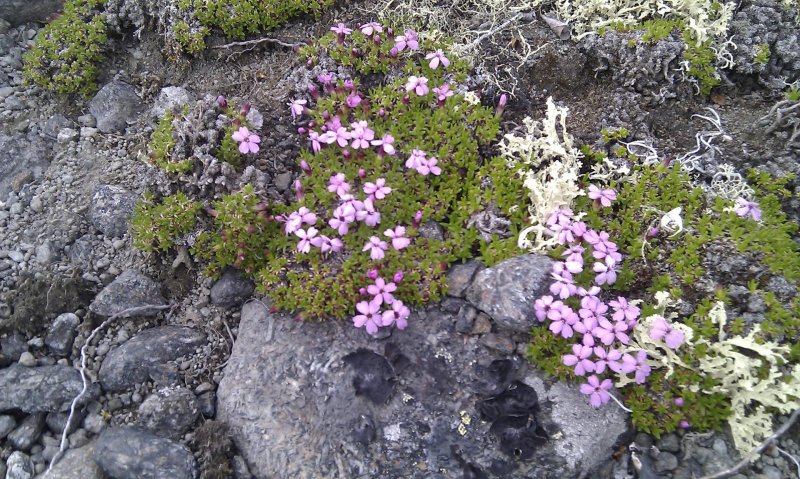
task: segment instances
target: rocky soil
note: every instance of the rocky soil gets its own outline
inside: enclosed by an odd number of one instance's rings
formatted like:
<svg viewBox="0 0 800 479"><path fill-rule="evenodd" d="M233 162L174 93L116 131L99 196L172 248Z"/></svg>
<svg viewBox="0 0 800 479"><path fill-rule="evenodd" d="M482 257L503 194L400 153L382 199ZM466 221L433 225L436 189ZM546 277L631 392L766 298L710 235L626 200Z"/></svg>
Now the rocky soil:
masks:
<svg viewBox="0 0 800 479"><path fill-rule="evenodd" d="M550 259L526 254L487 270L475 261L453 267L449 274L450 294L443 302L413 312L407 330L372 338L345 322L305 323L273 310L248 281L232 270L213 282L187 256L185 246L170 256L146 255L133 247L128 224L134 205L145 191L172 192L175 184L145 161L144 146L160 113L187 104L202 109L220 94L251 101L264 135L263 152L242 172L209 167L192 180L209 200L253 182L274 201L290 199L299 144L286 103L302 86L299 62L290 50L268 45L240 54L218 49L173 63L164 58L156 33L116 35L102 72L101 90L92 99L58 99L23 83L21 58L44 21L56 12L58 2L0 1L0 165L0 478L369 478L543 478L588 477L693 478L729 467L739 460L725 432L668 434L657 440L633 430L625 413L612 405L593 411L576 385L552 381L524 358L528 332L535 322L529 307L548 285ZM729 83L707 104L693 96L691 86L664 77L662 66L675 60L675 44L628 48L624 33L555 43L552 32L539 22L522 29L528 40L552 43L520 71L517 98L509 103L507 131L525 115L539 116L548 95L570 108L569 130L582 141L595 142L601 127L623 127L670 155L693 148L697 131L708 126L691 116L710 106L718 111L730 140L721 146L724 159L738 168L758 166L775 173L800 172L800 152L787 146L788 133L769 134L753 125L777 100L769 88L776 78L798 75L800 33L783 25L772 1L758 1L740 9L735 28L750 39L781 37L780 61L756 72L743 56ZM364 20L358 5L341 4L317 21L299 20L272 35L294 42L322 34L332 22ZM780 479L797 473L795 465L773 447L736 478ZM781 449L800 457L797 428L780 441ZM796 285L779 285L787 296L797 294ZM797 221L800 205L793 203L788 210Z"/></svg>

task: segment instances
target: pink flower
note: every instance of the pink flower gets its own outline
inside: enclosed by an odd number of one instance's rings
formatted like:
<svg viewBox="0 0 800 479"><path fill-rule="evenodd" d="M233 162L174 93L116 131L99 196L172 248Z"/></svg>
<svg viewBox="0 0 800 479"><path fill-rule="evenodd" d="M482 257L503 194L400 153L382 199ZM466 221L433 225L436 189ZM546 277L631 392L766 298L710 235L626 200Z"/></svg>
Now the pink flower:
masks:
<svg viewBox="0 0 800 479"><path fill-rule="evenodd" d="M342 197L350 190L351 186L350 184L346 182L346 178L342 172L330 177L329 181L328 192L336 192L338 196Z"/></svg>
<svg viewBox="0 0 800 479"><path fill-rule="evenodd" d="M319 132L313 131L309 131L309 138L312 144L312 151L316 153L321 150L321 141L326 141L321 138Z"/></svg>
<svg viewBox="0 0 800 479"><path fill-rule="evenodd" d="M381 146L385 154L391 155L395 155L395 149L393 145L395 140L393 136L387 133L379 140L373 140L370 142L372 146Z"/></svg>
<svg viewBox="0 0 800 479"><path fill-rule="evenodd" d="M619 350L613 348L608 350L601 347L595 347L593 350L595 356L598 358L595 362L595 372L599 374L603 373L607 367L614 371L618 370L620 366L619 360L623 357Z"/></svg>
<svg viewBox="0 0 800 479"><path fill-rule="evenodd" d="M392 281L397 284L401 283L404 277L404 274L402 270L398 270L394 275Z"/></svg>
<svg viewBox="0 0 800 479"><path fill-rule="evenodd" d="M425 58L430 60L429 67L434 70L437 69L440 63L445 67L449 67L450 63L449 59L446 58L442 50L440 48L434 52L427 54Z"/></svg>
<svg viewBox="0 0 800 479"><path fill-rule="evenodd" d="M546 318L554 299L552 296L546 295L536 300L534 304L534 309L536 317L539 322L543 322Z"/></svg>
<svg viewBox="0 0 800 479"><path fill-rule="evenodd" d="M343 248L343 244L341 240L337 238L330 238L326 236L313 237L310 243L314 246L319 248L323 254L329 252L339 252Z"/></svg>
<svg viewBox="0 0 800 479"><path fill-rule="evenodd" d="M360 221L364 221L364 223L371 227L373 227L380 223L381 216L379 212L375 210L374 205L372 198L367 198L363 203L363 208L356 212L356 219Z"/></svg>
<svg viewBox="0 0 800 479"><path fill-rule="evenodd" d="M394 300L392 303L392 310L388 310L382 314L382 326L391 326L393 323L398 329L402 330L407 327L407 319L410 315L410 310L400 300Z"/></svg>
<svg viewBox="0 0 800 479"><path fill-rule="evenodd" d="M569 306L565 305L560 301L557 301L552 304L547 316L551 321L549 328L550 331L565 338L569 338L573 336L573 330L572 326L578 321L578 316Z"/></svg>
<svg viewBox="0 0 800 479"><path fill-rule="evenodd" d="M579 315L583 318L594 318L595 321L600 321L601 319L605 319L605 315L608 310L608 306L595 296L586 296L581 299L581 307L579 310Z"/></svg>
<svg viewBox="0 0 800 479"><path fill-rule="evenodd" d="M420 166L427 163L426 153L423 151L418 149L414 149L409 157L405 163L405 167L417 170Z"/></svg>
<svg viewBox="0 0 800 479"><path fill-rule="evenodd" d="M352 29L347 28L344 23L339 23L339 24L335 26L330 28L331 31L338 34L339 35L348 35L352 33Z"/></svg>
<svg viewBox="0 0 800 479"><path fill-rule="evenodd" d="M242 154L253 153L257 153L259 150L260 137L258 135L250 133L246 127L240 127L237 131L232 134L232 139L237 142L239 142L239 150Z"/></svg>
<svg viewBox="0 0 800 479"><path fill-rule="evenodd" d="M366 122L361 121L355 124L356 125L354 129L350 134L352 140L351 147L354 149L368 149L370 144L369 142L374 139L374 131L366 126Z"/></svg>
<svg viewBox="0 0 800 479"><path fill-rule="evenodd" d="M586 223L582 222L574 222L571 226L571 231L576 239L581 239L587 231L587 227Z"/></svg>
<svg viewBox="0 0 800 479"><path fill-rule="evenodd" d="M623 322L617 322L613 323L602 317L598 322L598 326L592 331L592 335L601 341L605 345L611 345L615 340L619 340L623 344L628 344L629 340L629 336L625 333L629 330L627 324Z"/></svg>
<svg viewBox="0 0 800 479"><path fill-rule="evenodd" d="M370 23L363 24L360 28L361 32L365 35L370 36L374 33L382 33L383 29L382 25L376 22L368 22Z"/></svg>
<svg viewBox="0 0 800 479"><path fill-rule="evenodd" d="M441 168L437 166L438 161L434 156L425 160L421 160L420 163L416 169L418 173L423 174L421 175L426 176L431 173L437 176L441 174Z"/></svg>
<svg viewBox="0 0 800 479"><path fill-rule="evenodd" d="M635 372L635 380L637 384L643 384L651 372L651 368L647 363L647 355L645 351L640 350L635 358L627 353L624 354L618 373L627 375L632 372Z"/></svg>
<svg viewBox="0 0 800 479"><path fill-rule="evenodd" d="M384 199L392 190L392 188L385 185L386 181L385 178L378 178L375 183L369 182L365 183L363 190L365 194L372 195L377 199Z"/></svg>
<svg viewBox="0 0 800 479"><path fill-rule="evenodd" d="M297 243L297 250L304 253L309 253L312 243L312 239L317 235L318 231L315 227L309 227L307 230L299 229L295 231L295 235L302 239Z"/></svg>
<svg viewBox="0 0 800 479"><path fill-rule="evenodd" d="M583 264L583 254L585 250L584 246L578 245L572 245L561 254L566 257L565 262L575 262Z"/></svg>
<svg viewBox="0 0 800 479"><path fill-rule="evenodd" d="M618 299L610 301L609 304L615 311L612 317L616 321L626 321L630 328L634 325L640 314L640 309L634 305L630 305L624 297L618 297Z"/></svg>
<svg viewBox="0 0 800 479"><path fill-rule="evenodd" d="M575 375L583 376L588 372L595 372L595 363L588 358L592 355L592 348L578 344L574 344L572 347L573 354L568 354L563 356L562 359L563 364L567 366L575 366Z"/></svg>
<svg viewBox="0 0 800 479"><path fill-rule="evenodd" d="M291 107L290 108L293 120L294 119L299 116L300 116L304 113L306 109L305 105L307 104L307 100L303 99L296 99L291 102L287 104Z"/></svg>
<svg viewBox="0 0 800 479"><path fill-rule="evenodd" d="M379 304L383 303L390 304L395 300L392 294L397 288L393 282L386 283L384 279L380 277L378 277L373 284L367 287L367 292L374 297L373 301L378 302Z"/></svg>
<svg viewBox="0 0 800 479"><path fill-rule="evenodd" d="M433 92L437 95L438 102L442 103L449 97L453 96L454 92L449 89L449 84L445 83L442 86L433 88Z"/></svg>
<svg viewBox="0 0 800 479"><path fill-rule="evenodd" d="M760 221L762 216L762 212L757 202L750 201L742 197L736 199L736 204L735 211L738 216L743 217L749 217L756 221Z"/></svg>
<svg viewBox="0 0 800 479"><path fill-rule="evenodd" d="M362 102L362 98L358 95L354 93L350 95L346 98L345 103L349 108L355 108Z"/></svg>
<svg viewBox="0 0 800 479"><path fill-rule="evenodd" d="M406 48L412 51L417 50L419 47L417 34L412 30L406 30L404 35L402 35L395 37L395 47L398 52L402 51Z"/></svg>
<svg viewBox="0 0 800 479"><path fill-rule="evenodd" d="M426 95L429 91L427 84L429 79L422 77L410 76L405 86L407 92L413 91L419 96Z"/></svg>
<svg viewBox="0 0 800 479"><path fill-rule="evenodd" d="M382 259L385 255L384 253L388 248L387 243L376 236L372 236L362 249L362 251L370 251L370 258L374 260Z"/></svg>
<svg viewBox="0 0 800 479"><path fill-rule="evenodd" d="M357 312L362 313L353 317L354 326L359 328L364 327L369 334L375 334L380 326L383 322L382 314L379 311L380 303L363 301L356 304Z"/></svg>
<svg viewBox="0 0 800 479"><path fill-rule="evenodd" d="M657 316L654 322L649 334L653 340L659 340L663 339L667 346L672 349L675 349L682 345L685 340L685 336L683 332L673 328L663 317Z"/></svg>
<svg viewBox="0 0 800 479"><path fill-rule="evenodd" d="M391 239L392 247L396 250L402 250L410 245L410 239L405 237L406 229L404 226L397 225L394 229L388 229L384 231L384 235Z"/></svg>
<svg viewBox="0 0 800 479"><path fill-rule="evenodd" d="M599 202L602 206L607 207L611 206L611 202L616 200L617 198L616 192L612 189L606 189L602 190L594 185L589 185L589 191L588 196L589 198Z"/></svg>
<svg viewBox="0 0 800 479"><path fill-rule="evenodd" d="M679 407L682 407L684 404L684 400L682 397L678 397L674 399L674 404Z"/></svg>
<svg viewBox="0 0 800 479"><path fill-rule="evenodd" d="M613 386L611 379L605 379L601 383L596 375L592 375L587 378L587 383L580 385L580 391L582 394L590 396L590 403L594 408L598 408L610 400L610 396L608 392Z"/></svg>
<svg viewBox="0 0 800 479"><path fill-rule="evenodd" d="M566 207L563 207L558 210L551 213L546 222L547 226L552 228L552 226L557 225L568 226L572 224L573 218L573 214L572 210Z"/></svg>
<svg viewBox="0 0 800 479"><path fill-rule="evenodd" d="M317 79L327 90L331 90L333 87L334 74L330 72L328 72L318 75Z"/></svg>
<svg viewBox="0 0 800 479"><path fill-rule="evenodd" d="M286 218L285 231L288 234L294 233L301 227L303 223L310 225L315 225L318 217L306 207L302 207L297 211L292 213Z"/></svg>
<svg viewBox="0 0 800 479"><path fill-rule="evenodd" d="M616 282L617 276L615 261L609 257L607 257L604 263L596 262L593 268L594 272L598 273L595 278L596 285L602 285L606 284L611 285Z"/></svg>
<svg viewBox="0 0 800 479"><path fill-rule="evenodd" d="M571 273L565 270L559 273L551 273L551 276L557 281L550 285L550 292L563 300L576 293L576 288Z"/></svg>

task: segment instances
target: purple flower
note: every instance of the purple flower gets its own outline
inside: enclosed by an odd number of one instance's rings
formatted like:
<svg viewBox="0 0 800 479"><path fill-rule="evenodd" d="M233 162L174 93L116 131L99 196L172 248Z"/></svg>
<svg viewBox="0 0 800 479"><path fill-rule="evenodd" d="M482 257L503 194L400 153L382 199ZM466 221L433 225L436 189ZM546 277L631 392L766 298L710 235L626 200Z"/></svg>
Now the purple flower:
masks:
<svg viewBox="0 0 800 479"><path fill-rule="evenodd" d="M550 285L550 292L562 299L565 299L575 294L576 290L572 274L565 270L559 273L554 272L550 275L557 281Z"/></svg>
<svg viewBox="0 0 800 479"><path fill-rule="evenodd" d="M549 311L553 303L554 297L547 295L536 300L534 304L534 310L538 321L543 322L546 318Z"/></svg>
<svg viewBox="0 0 800 479"><path fill-rule="evenodd" d="M349 108L355 108L362 102L362 98L358 95L354 93L353 93L346 98L345 103Z"/></svg>
<svg viewBox="0 0 800 479"><path fill-rule="evenodd" d="M406 91L413 91L419 96L425 95L430 91L427 85L428 79L424 77L418 77L411 75L405 85Z"/></svg>
<svg viewBox="0 0 800 479"><path fill-rule="evenodd" d="M297 250L303 253L309 253L312 243L312 239L317 235L318 231L315 227L309 227L307 230L299 229L295 231L295 235L296 235L301 239L297 245Z"/></svg>
<svg viewBox="0 0 800 479"><path fill-rule="evenodd" d="M370 142L372 146L378 146L382 147L384 153L390 155L394 155L395 151L393 144L395 140L393 136L387 133L379 140L373 140Z"/></svg>
<svg viewBox="0 0 800 479"><path fill-rule="evenodd" d="M260 137L258 135L250 133L246 127L240 127L237 131L232 134L232 139L237 142L239 142L239 150L242 154L253 153L257 153L259 150Z"/></svg>
<svg viewBox="0 0 800 479"><path fill-rule="evenodd" d="M302 207L297 211L292 213L286 218L285 231L288 234L294 233L301 227L303 223L310 225L315 225L318 217L306 207Z"/></svg>
<svg viewBox="0 0 800 479"><path fill-rule="evenodd" d="M617 274L615 262L611 257L607 257L604 263L598 262L594 263L593 271L597 274L595 278L596 285L602 285L606 284L611 285L615 283L617 278Z"/></svg>
<svg viewBox="0 0 800 479"><path fill-rule="evenodd" d="M365 24L361 25L360 29L363 34L370 37L374 33L382 33L383 29L382 25L376 22L370 22Z"/></svg>
<svg viewBox="0 0 800 479"><path fill-rule="evenodd" d="M617 198L616 192L612 189L606 189L602 190L594 185L589 185L589 191L588 196L589 198L599 202L602 206L607 207L611 206L611 202L616 200Z"/></svg>
<svg viewBox="0 0 800 479"><path fill-rule="evenodd" d="M619 369L620 365L619 361L621 360L622 356L619 350L612 348L608 350L601 347L596 347L592 350L597 359L595 362L595 372L599 374L604 372L607 366L611 370L615 371Z"/></svg>
<svg viewBox="0 0 800 479"><path fill-rule="evenodd" d="M395 47L398 52L402 51L406 48L412 51L417 50L419 47L417 34L412 30L406 30L404 34L396 37L395 40Z"/></svg>
<svg viewBox="0 0 800 479"><path fill-rule="evenodd" d="M405 161L405 167L417 170L420 166L427 163L426 153L423 151L418 149L414 149L411 154L409 158Z"/></svg>
<svg viewBox="0 0 800 479"><path fill-rule="evenodd" d="M347 28L344 23L339 23L339 24L335 26L330 28L331 31L338 34L339 35L348 35L352 33L352 29Z"/></svg>
<svg viewBox="0 0 800 479"><path fill-rule="evenodd" d="M654 321L651 329L649 333L650 337L654 340L659 340L663 339L667 346L672 349L675 349L682 345L685 339L685 335L682 331L675 329L662 317L658 316Z"/></svg>
<svg viewBox="0 0 800 479"><path fill-rule="evenodd" d="M599 322L601 319L605 319L605 315L608 310L608 306L595 296L586 296L581 298L581 307L579 310L579 315L583 318L594 318L594 320Z"/></svg>
<svg viewBox="0 0 800 479"><path fill-rule="evenodd" d="M684 400L682 397L678 397L674 399L674 404L679 407L682 407L684 404Z"/></svg>
<svg viewBox="0 0 800 479"><path fill-rule="evenodd" d="M573 354L568 354L563 356L562 359L563 364L567 366L574 366L575 375L583 376L588 372L595 372L595 363L588 358L592 355L592 348L590 347L578 344L574 344L572 347Z"/></svg>
<svg viewBox="0 0 800 479"><path fill-rule="evenodd" d="M576 239L580 239L586 234L587 230L587 226L585 222L573 222L570 228L572 233Z"/></svg>
<svg viewBox="0 0 800 479"><path fill-rule="evenodd" d="M580 385L580 391L582 394L590 396L590 403L594 408L598 408L610 400L610 396L608 392L613 386L611 379L606 379L601 382L595 374L587 378L587 383Z"/></svg>
<svg viewBox="0 0 800 479"><path fill-rule="evenodd" d="M343 243L340 239L336 238L330 238L325 235L311 238L311 244L316 247L320 248L320 249L323 254L329 252L337 252L341 251L343 247Z"/></svg>
<svg viewBox="0 0 800 479"><path fill-rule="evenodd" d="M373 227L380 223L381 215L378 211L375 210L374 205L372 198L367 198L363 203L363 208L362 208L356 212L356 219L360 221L364 221L364 223L371 227Z"/></svg>
<svg viewBox="0 0 800 479"><path fill-rule="evenodd" d="M437 95L437 98L440 103L444 103L447 98L453 96L454 92L450 90L449 84L445 83L442 86L433 88L433 92Z"/></svg>
<svg viewBox="0 0 800 479"><path fill-rule="evenodd" d="M392 245L395 250L401 250L409 246L411 241L410 239L405 237L406 229L404 226L397 225L394 229L387 229L384 233L385 236L391 239Z"/></svg>
<svg viewBox="0 0 800 479"><path fill-rule="evenodd" d="M363 190L365 194L372 195L377 199L383 199L392 191L391 187L386 186L386 182L385 178L378 178L375 183L369 182L365 183Z"/></svg>
<svg viewBox="0 0 800 479"><path fill-rule="evenodd" d="M309 138L312 144L312 151L316 153L321 150L321 141L326 141L321 138L319 132L313 131L309 131Z"/></svg>
<svg viewBox="0 0 800 479"><path fill-rule="evenodd" d="M627 324L623 322L616 322L612 323L603 317L602 319L598 320L598 326L592 330L592 334L605 345L611 345L615 340L619 340L623 344L628 344L629 340L629 336L625 333L629 330Z"/></svg>
<svg viewBox="0 0 800 479"><path fill-rule="evenodd" d="M558 210L551 213L546 222L547 226L551 228L555 225L570 226L573 220L573 214L572 210L566 207L563 207Z"/></svg>
<svg viewBox="0 0 800 479"><path fill-rule="evenodd" d="M370 255L371 259L375 260L384 258L384 253L388 248L387 243L376 236L372 236L362 249L362 251L370 251Z"/></svg>
<svg viewBox="0 0 800 479"><path fill-rule="evenodd" d="M593 286L588 289L588 290L582 287L578 287L576 291L576 292L580 297L589 296L597 296L600 294L601 290L598 286Z"/></svg>
<svg viewBox="0 0 800 479"><path fill-rule="evenodd" d="M360 314L353 317L354 326L359 328L366 327L366 331L370 334L374 334L377 332L378 328L383 322L382 314L379 311L380 303L363 301L356 304L356 308Z"/></svg>
<svg viewBox="0 0 800 479"><path fill-rule="evenodd" d="M735 211L738 216L743 217L750 217L756 221L760 221L762 216L762 212L757 202L750 201L742 197L736 199L736 204Z"/></svg>
<svg viewBox="0 0 800 479"><path fill-rule="evenodd" d="M689 429L690 427L690 423L686 420L681 420L679 424L679 427L683 429Z"/></svg>
<svg viewBox="0 0 800 479"><path fill-rule="evenodd" d="M342 197L350 191L351 185L346 182L346 178L343 173L339 173L335 175L330 177L329 181L328 192L336 192L338 196Z"/></svg>
<svg viewBox="0 0 800 479"><path fill-rule="evenodd" d="M650 373L651 369L647 362L647 355L645 351L640 350L635 358L627 353L624 354L619 368L618 373L627 375L632 372L635 372L635 380L637 384L643 384Z"/></svg>
<svg viewBox="0 0 800 479"><path fill-rule="evenodd" d="M615 311L612 317L615 321L626 321L629 327L633 327L640 314L640 309L634 305L630 305L624 297L618 297L618 299L610 301L609 304Z"/></svg>
<svg viewBox="0 0 800 479"><path fill-rule="evenodd" d="M410 315L410 310L400 300L394 300L392 303L392 309L383 313L382 320L383 326L391 326L393 323L398 329L402 330L407 327L407 319Z"/></svg>
<svg viewBox="0 0 800 479"><path fill-rule="evenodd" d="M573 262L583 264L583 254L586 249L582 246L577 244L571 246L561 254L566 257L565 262Z"/></svg>
<svg viewBox="0 0 800 479"><path fill-rule="evenodd" d="M386 283L384 279L380 277L378 277L373 284L367 287L367 292L374 297L373 301L378 302L379 304L383 303L390 304L395 300L392 294L397 288L393 282Z"/></svg>
<svg viewBox="0 0 800 479"><path fill-rule="evenodd" d="M374 131L366 126L366 122L362 121L363 122L356 122L354 130L350 134L352 140L351 147L354 149L368 149L370 144L369 142L374 139Z"/></svg>
<svg viewBox="0 0 800 479"><path fill-rule="evenodd" d="M394 275L392 281L397 284L401 283L404 277L404 274L402 270L398 270Z"/></svg>
<svg viewBox="0 0 800 479"><path fill-rule="evenodd" d="M439 166L437 166L438 161L436 157L431 157L427 159L420 161L419 165L416 169L417 172L426 177L430 173L431 173L437 176L441 175L441 170Z"/></svg>
<svg viewBox="0 0 800 479"><path fill-rule="evenodd" d="M434 70L438 68L439 64L441 63L443 67L447 67L450 65L450 61L445 56L442 50L440 48L434 52L430 53L426 55L425 59L430 60L429 67Z"/></svg>
<svg viewBox="0 0 800 479"><path fill-rule="evenodd" d="M549 327L550 331L565 338L569 338L573 336L573 330L572 325L576 324L578 320L578 316L569 306L565 305L560 301L556 301L552 305L546 316L552 321Z"/></svg>
<svg viewBox="0 0 800 479"><path fill-rule="evenodd" d="M333 84L334 76L332 72L328 72L318 75L317 79L325 88L325 89L329 91L333 89Z"/></svg>

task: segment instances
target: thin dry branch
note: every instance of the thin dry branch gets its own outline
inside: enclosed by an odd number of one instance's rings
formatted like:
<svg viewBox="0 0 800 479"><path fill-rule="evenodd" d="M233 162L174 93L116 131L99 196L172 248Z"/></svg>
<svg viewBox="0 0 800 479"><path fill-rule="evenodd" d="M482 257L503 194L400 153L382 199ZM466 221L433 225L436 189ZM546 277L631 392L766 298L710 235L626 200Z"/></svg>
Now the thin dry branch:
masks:
<svg viewBox="0 0 800 479"><path fill-rule="evenodd" d="M297 48L307 45L303 42L295 43L289 43L280 39L269 37L264 37L262 38L244 41L233 42L221 45L212 46L211 49L229 49L242 46L251 47L242 51L250 51L258 45L264 43L274 43L289 48Z"/></svg>

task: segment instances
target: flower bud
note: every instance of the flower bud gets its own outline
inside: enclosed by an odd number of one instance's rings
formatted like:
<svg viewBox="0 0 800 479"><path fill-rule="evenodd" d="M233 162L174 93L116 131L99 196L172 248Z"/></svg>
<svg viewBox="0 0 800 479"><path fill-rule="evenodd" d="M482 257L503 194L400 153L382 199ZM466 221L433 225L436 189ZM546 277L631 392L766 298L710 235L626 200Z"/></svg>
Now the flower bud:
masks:
<svg viewBox="0 0 800 479"><path fill-rule="evenodd" d="M372 269L367 272L367 277L372 280L373 280L377 279L378 275L378 271L374 269Z"/></svg>
<svg viewBox="0 0 800 479"><path fill-rule="evenodd" d="M345 159L349 159L351 155L351 153L349 150L345 149L346 150L343 150L342 154Z"/></svg>
<svg viewBox="0 0 800 479"><path fill-rule="evenodd" d="M505 94L501 94L496 110L496 115L502 115L504 111L507 104L507 95Z"/></svg>
<svg viewBox="0 0 800 479"><path fill-rule="evenodd" d="M351 55L353 58L357 58L361 56L361 51L359 48L355 48L355 47L351 49Z"/></svg>
<svg viewBox="0 0 800 479"><path fill-rule="evenodd" d="M649 229L646 235L646 238L649 239L655 238L659 233L660 232L659 228L655 227Z"/></svg>
<svg viewBox="0 0 800 479"><path fill-rule="evenodd" d="M680 427L683 429L689 429L690 427L690 423L686 420L681 420L679 424L679 428Z"/></svg>
<svg viewBox="0 0 800 479"><path fill-rule="evenodd" d="M346 90L353 91L355 88L353 81L350 79L344 81L344 87Z"/></svg>
<svg viewBox="0 0 800 479"><path fill-rule="evenodd" d="M256 231L256 229L254 225L248 225L246 229L247 233L250 234L254 234Z"/></svg>
<svg viewBox="0 0 800 479"><path fill-rule="evenodd" d="M397 57L398 53L399 53L397 48L396 47L392 47L389 52L389 55L394 58L395 57Z"/></svg>
<svg viewBox="0 0 800 479"><path fill-rule="evenodd" d="M225 97L222 95L218 95L217 100L218 106L222 109L227 109L228 107L227 101Z"/></svg>
<svg viewBox="0 0 800 479"><path fill-rule="evenodd" d="M358 171L358 176L361 178L365 178L366 174L365 169L361 168Z"/></svg>
<svg viewBox="0 0 800 479"><path fill-rule="evenodd" d="M305 134L307 132L306 128L302 127L299 127L297 130L298 133L301 134Z"/></svg>
<svg viewBox="0 0 800 479"><path fill-rule="evenodd" d="M366 288L362 287L359 290L359 294L362 295L366 295L367 293L367 292Z"/></svg>
<svg viewBox="0 0 800 479"><path fill-rule="evenodd" d="M375 44L380 45L381 41L381 39L380 35L376 34L372 36L372 38Z"/></svg>
<svg viewBox="0 0 800 479"><path fill-rule="evenodd" d="M323 119L328 120L330 119L330 114L327 110L322 113L322 115Z"/></svg>
<svg viewBox="0 0 800 479"><path fill-rule="evenodd" d="M422 211L417 211L415 215L412 223L413 227L417 228L421 224L422 216Z"/></svg>
<svg viewBox="0 0 800 479"><path fill-rule="evenodd" d="M240 113L242 116L246 116L249 113L251 106L249 103L243 103L240 108Z"/></svg>
<svg viewBox="0 0 800 479"><path fill-rule="evenodd" d="M321 96L319 92L319 90L315 84L311 83L308 84L308 89L309 93L315 100L319 100Z"/></svg>
<svg viewBox="0 0 800 479"><path fill-rule="evenodd" d="M311 169L307 162L305 160L301 160L300 165L301 169L308 175L310 176L311 172Z"/></svg>
<svg viewBox="0 0 800 479"><path fill-rule="evenodd" d="M404 277L404 274L402 270L398 270L394 275L392 281L397 284L401 283Z"/></svg>
<svg viewBox="0 0 800 479"><path fill-rule="evenodd" d="M386 113L384 109L382 107L378 112L379 117L383 118L384 117Z"/></svg>
<svg viewBox="0 0 800 479"><path fill-rule="evenodd" d="M684 405L684 399L681 397L679 397L674 399L674 403L676 406L681 407Z"/></svg>
<svg viewBox="0 0 800 479"><path fill-rule="evenodd" d="M302 185L300 181L301 180L295 180L294 187L296 197L298 201L302 201L304 198L304 193Z"/></svg>

